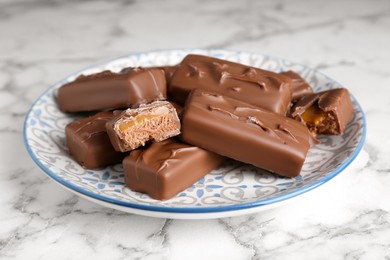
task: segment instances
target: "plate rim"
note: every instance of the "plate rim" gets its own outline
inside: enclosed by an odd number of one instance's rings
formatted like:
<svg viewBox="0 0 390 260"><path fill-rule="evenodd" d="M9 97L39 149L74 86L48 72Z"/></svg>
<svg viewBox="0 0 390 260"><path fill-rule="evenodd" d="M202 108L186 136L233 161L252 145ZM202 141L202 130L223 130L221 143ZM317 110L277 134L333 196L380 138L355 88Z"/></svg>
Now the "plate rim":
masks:
<svg viewBox="0 0 390 260"><path fill-rule="evenodd" d="M72 73L51 85L40 95L35 100L27 111L23 126L23 138L24 144L31 158L45 174L62 186L90 198L97 204L96 200L122 207L131 208L147 211L170 213L193 214L200 214L204 215L207 213L214 214L214 213L239 211L251 208L260 208L279 203L306 193L311 190L316 188L326 183L338 175L355 159L362 149L366 138L367 125L364 112L360 104L351 93L351 97L361 112L363 125L363 130L358 144L352 154L332 172L326 176L306 186L298 188L288 193L269 198L236 204L205 207L178 207L155 205L141 204L117 200L112 198L95 193L73 184L73 183L62 178L44 165L35 155L28 142L27 135L27 122L36 104L42 97L46 95L56 87L70 77L80 74L83 71L121 59L131 56L147 55L153 53L178 51L191 52L198 50L205 51L226 51L239 54L242 53L254 54L277 59L287 61L318 73L342 86L342 84L318 70L305 65L285 58L263 53L238 50L214 48L180 48L176 49L162 49L143 52L130 53L97 63ZM59 167L54 166L54 168L61 170Z"/></svg>

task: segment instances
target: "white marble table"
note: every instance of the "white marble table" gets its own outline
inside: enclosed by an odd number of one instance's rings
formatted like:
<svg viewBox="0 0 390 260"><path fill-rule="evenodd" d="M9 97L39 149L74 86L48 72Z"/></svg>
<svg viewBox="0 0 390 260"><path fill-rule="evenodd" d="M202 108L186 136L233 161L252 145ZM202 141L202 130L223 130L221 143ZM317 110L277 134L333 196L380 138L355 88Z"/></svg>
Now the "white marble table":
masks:
<svg viewBox="0 0 390 260"><path fill-rule="evenodd" d="M385 129L390 126L390 4L389 0L365 1L248 1L98 1L76 2L34 0L0 0L0 191L0 259L390 259L390 131ZM306 194L300 199L281 207L251 215L211 220L174 220L143 217L105 208L80 198L51 181L30 159L23 144L22 131L25 114L35 99L51 84L71 73L92 64L125 54L134 52L189 47L217 47L266 53L284 57L318 69L345 85L361 104L366 115L368 128L366 141L361 153L344 172L328 183Z"/></svg>

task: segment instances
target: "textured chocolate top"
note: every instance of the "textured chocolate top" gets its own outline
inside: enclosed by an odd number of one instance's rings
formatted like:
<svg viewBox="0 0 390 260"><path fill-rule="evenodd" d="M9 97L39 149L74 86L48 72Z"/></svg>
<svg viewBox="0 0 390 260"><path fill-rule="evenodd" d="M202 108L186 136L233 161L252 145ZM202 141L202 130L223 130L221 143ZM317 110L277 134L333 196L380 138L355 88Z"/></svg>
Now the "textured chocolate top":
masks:
<svg viewBox="0 0 390 260"><path fill-rule="evenodd" d="M294 177L299 174L309 148L312 142L312 138L307 128L302 124L292 119L252 106L240 101L208 92L196 90L190 96L182 116L182 132L181 137L183 141L231 158L260 167L284 176Z"/></svg>
<svg viewBox="0 0 390 260"><path fill-rule="evenodd" d="M313 93L313 91L312 87L308 84L304 78L303 78L298 74L290 70L285 72L279 73L288 77L293 81L291 81L292 95L292 100L298 100L303 97L309 95Z"/></svg>
<svg viewBox="0 0 390 260"><path fill-rule="evenodd" d="M303 98L295 104L291 110L291 116L299 121L304 122L301 116L310 106L315 106L325 112L331 112L334 119L337 124L338 130L337 129L338 134L342 134L344 132L346 124L348 123L351 118L353 114L353 107L349 93L347 89L343 88L328 90L310 95Z"/></svg>
<svg viewBox="0 0 390 260"><path fill-rule="evenodd" d="M67 125L65 129L67 145L69 153L74 157L76 161L84 167L89 169L101 167L111 164L118 163L122 160L125 154L116 152L112 146L106 131L105 125L107 121L111 119L113 115L111 112L102 112L93 116L77 120Z"/></svg>
<svg viewBox="0 0 390 260"><path fill-rule="evenodd" d="M161 142L153 143L144 148L132 151L123 161L123 165L125 173L125 182L131 189L135 191L148 193L152 197L156 199L168 199L197 181L216 167L225 159L221 156L197 147L185 144L172 138Z"/></svg>
<svg viewBox="0 0 390 260"><path fill-rule="evenodd" d="M168 90L170 98L182 105L191 91L195 89L203 89L217 93L243 101L253 105L259 107L272 111L279 114L285 115L291 100L291 90L290 86L291 80L289 77L276 73L252 67L211 57L196 55L188 55L183 60L176 70L173 76Z"/></svg>
<svg viewBox="0 0 390 260"><path fill-rule="evenodd" d="M106 133L105 123L112 118L113 115L112 112L100 112L93 116L80 119L72 122L66 126L66 131L72 131L74 134L73 138L78 138L85 142L85 141L95 137L101 138L101 133Z"/></svg>
<svg viewBox="0 0 390 260"><path fill-rule="evenodd" d="M160 69L151 69L147 70L138 68L119 73L114 73L109 71L105 71L87 76L81 75L73 81L60 87L57 94L57 101L61 110L65 112L74 112L93 111L109 109L116 109L133 107L143 103L166 99L166 81L164 71Z"/></svg>

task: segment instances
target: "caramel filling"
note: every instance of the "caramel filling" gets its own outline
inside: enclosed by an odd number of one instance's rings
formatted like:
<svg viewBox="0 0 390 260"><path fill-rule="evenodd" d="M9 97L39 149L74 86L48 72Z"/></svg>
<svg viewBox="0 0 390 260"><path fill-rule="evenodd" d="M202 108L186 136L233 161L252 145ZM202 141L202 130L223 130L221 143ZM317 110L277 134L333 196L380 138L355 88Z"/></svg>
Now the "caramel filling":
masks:
<svg viewBox="0 0 390 260"><path fill-rule="evenodd" d="M117 128L120 132L124 132L135 126L158 118L159 117L168 115L170 113L170 109L166 107L158 107L148 113L139 113L133 114L131 119L122 120L118 125Z"/></svg>
<svg viewBox="0 0 390 260"><path fill-rule="evenodd" d="M124 121L120 124L118 125L119 131L123 132L136 125L142 123L146 120L150 120L156 118L160 116L162 116L162 114L140 114L136 116L135 116L133 120L129 121Z"/></svg>
<svg viewBox="0 0 390 260"><path fill-rule="evenodd" d="M319 134L336 134L340 131L339 128L336 117L333 112L329 111L330 112L325 112L315 105L309 107L301 116L303 120L308 128L314 135Z"/></svg>
<svg viewBox="0 0 390 260"><path fill-rule="evenodd" d="M317 106L310 106L301 116L303 120L304 120L306 124L311 124L315 126L319 125L327 116L327 113L326 113Z"/></svg>

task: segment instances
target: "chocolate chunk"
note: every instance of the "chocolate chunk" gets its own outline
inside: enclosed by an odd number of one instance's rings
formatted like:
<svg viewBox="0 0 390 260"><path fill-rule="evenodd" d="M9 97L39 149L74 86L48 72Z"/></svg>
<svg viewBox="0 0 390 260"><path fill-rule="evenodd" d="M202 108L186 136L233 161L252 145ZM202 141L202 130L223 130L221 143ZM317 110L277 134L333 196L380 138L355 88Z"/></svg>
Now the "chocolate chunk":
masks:
<svg viewBox="0 0 390 260"><path fill-rule="evenodd" d="M180 104L184 104L185 101L190 92L195 89L203 89L243 101L252 105L266 109L285 116L291 100L291 79L284 75L248 66L211 57L196 55L188 55L183 60L176 70L173 76L168 89L168 93L172 99Z"/></svg>
<svg viewBox="0 0 390 260"><path fill-rule="evenodd" d="M300 99L305 96L307 96L313 93L313 91L312 87L308 84L304 78L303 78L298 74L290 70L285 72L281 72L280 74L284 75L290 78L291 80L292 96L292 100L295 101Z"/></svg>
<svg viewBox="0 0 390 260"><path fill-rule="evenodd" d="M175 108L168 101L156 101L149 104L144 104L136 109L128 109L116 116L106 123L106 127L110 140L116 151L120 151L123 152L132 150L144 145L148 141L154 140L158 142L179 134L180 132L180 123Z"/></svg>
<svg viewBox="0 0 390 260"><path fill-rule="evenodd" d="M302 124L292 119L265 110L228 97L196 89L189 97L182 115L182 130L181 139L185 142L236 160L251 164L283 176L293 177L299 175L300 171L312 142L312 138L307 128Z"/></svg>
<svg viewBox="0 0 390 260"><path fill-rule="evenodd" d="M106 166L112 164L120 163L126 154L115 151L110 141L106 131L105 125L108 120L112 118L112 112L102 112L93 116L77 120L67 125L65 129L68 152L79 164L88 169L92 169Z"/></svg>
<svg viewBox="0 0 390 260"><path fill-rule="evenodd" d="M161 69L154 69L146 70L137 68L126 72L118 73L114 73L109 71L105 71L87 76L83 75L79 76L76 80L60 87L57 94L57 99L60 109L65 112L76 112L93 111L109 109L116 109L134 107L140 104L158 100L162 100L166 99L166 81L164 73Z"/></svg>
<svg viewBox="0 0 390 260"><path fill-rule="evenodd" d="M171 198L200 179L220 164L225 158L197 147L182 143L172 138L161 142L151 143L149 146L132 151L123 161L123 166L125 173L125 182L127 186L134 191L146 193L155 199L163 200Z"/></svg>
<svg viewBox="0 0 390 260"><path fill-rule="evenodd" d="M291 111L291 117L292 117L301 122L305 123L314 136L317 134L326 134L339 135L343 133L346 125L352 117L353 112L353 108L350 96L348 90L344 88L334 89L312 94L312 95L303 98L295 104Z"/></svg>

